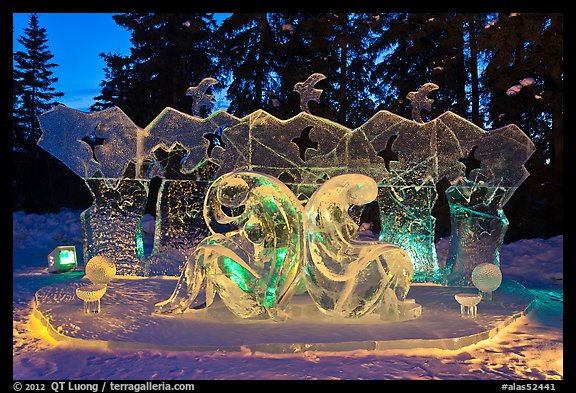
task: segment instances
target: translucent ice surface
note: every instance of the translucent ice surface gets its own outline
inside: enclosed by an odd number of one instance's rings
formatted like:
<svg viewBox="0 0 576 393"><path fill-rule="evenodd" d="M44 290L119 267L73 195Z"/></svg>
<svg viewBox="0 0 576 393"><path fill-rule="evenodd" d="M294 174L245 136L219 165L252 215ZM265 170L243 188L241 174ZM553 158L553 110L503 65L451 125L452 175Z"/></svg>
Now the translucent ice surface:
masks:
<svg viewBox="0 0 576 393"><path fill-rule="evenodd" d="M139 128L117 107L89 114L60 105L38 117L43 133L38 144L63 162L83 179L104 178L107 189L124 177L144 182L154 177L163 179L158 197L154 249L142 272L146 274L178 274L203 238L211 233L200 215L204 198L214 179L235 171L257 172L278 179L288 186L303 207L323 183L340 175L357 174L369 177L376 182L380 224L379 240L394 244L407 252L414 269L413 281L421 282L469 283L471 271L479 262L499 263L498 251L508 224L501 208L528 175L524 165L535 149L531 140L515 124L487 131L451 112L447 112L425 123L421 112L430 110L434 100L427 95L438 87L430 83L406 96L412 103L412 120L382 110L354 130L332 121L311 114L307 103L319 100L323 91L314 86L326 77L315 72L306 80L295 85L294 91L300 94L302 112L290 119L279 119L260 109L240 119L220 110L205 118L198 117L200 107L209 106L212 96L205 91L217 80L208 78L186 92L193 98L192 115L167 107L145 128ZM451 183L446 193L450 206L452 233L450 253L444 272L439 269L434 243L435 222L432 211L437 199L436 187L441 180ZM108 206L109 211L94 208L86 215L88 249L102 247L103 241L91 228L106 228L109 222L97 223L96 217L113 217L118 196L107 192L97 198L112 198L109 202L97 202L94 206ZM132 270L119 265L120 275ZM130 217L135 224L142 218Z"/></svg>
<svg viewBox="0 0 576 393"><path fill-rule="evenodd" d="M335 176L323 184L312 196L306 205L304 217L304 229L306 241L305 279L308 292L320 310L329 315L354 318L360 317L376 310L385 319L397 320L402 318L400 305L405 299L411 285L414 269L407 253L399 247L389 243L376 241L360 241L355 235L359 227L348 214L348 210L351 205L364 205L376 199L378 191L376 182L367 176L354 174Z"/></svg>
<svg viewBox="0 0 576 393"><path fill-rule="evenodd" d="M85 180L94 198L94 204L81 214L84 233L84 259L86 263L92 258L99 255L105 256L115 261L117 275L147 275L147 269L145 263L142 233L142 218L146 205L148 194L148 181L131 179L108 179L93 178Z"/></svg>
<svg viewBox="0 0 576 393"><path fill-rule="evenodd" d="M120 178L124 172L129 161L135 157L137 152L137 135L141 130L117 106L98 112L88 114L59 104L54 109L37 116L43 133L37 144L61 161L80 177L84 179L92 177L98 172L101 176L111 178ZM92 149L87 140L92 136L98 138L100 144L94 144Z"/></svg>
<svg viewBox="0 0 576 393"><path fill-rule="evenodd" d="M504 201L508 193L512 193L513 189L491 185L476 185L469 181L464 181L462 185L451 186L446 192L451 213L451 234L449 250L445 268L445 275L446 283L453 285L471 285L471 274L476 266L487 262L500 266L500 251L508 225L508 221L502 209Z"/></svg>
<svg viewBox="0 0 576 393"><path fill-rule="evenodd" d="M284 311L297 288L300 279L303 248L302 239L302 209L300 203L289 189L276 178L252 172L239 171L227 174L217 179L208 190L204 207L204 218L212 234L201 241L188 260L175 290L170 299L157 305L156 312L163 313L181 312L193 305L202 289L206 289L206 302L209 306L216 290L226 306L237 316L244 318L268 316L278 321L287 318Z"/></svg>

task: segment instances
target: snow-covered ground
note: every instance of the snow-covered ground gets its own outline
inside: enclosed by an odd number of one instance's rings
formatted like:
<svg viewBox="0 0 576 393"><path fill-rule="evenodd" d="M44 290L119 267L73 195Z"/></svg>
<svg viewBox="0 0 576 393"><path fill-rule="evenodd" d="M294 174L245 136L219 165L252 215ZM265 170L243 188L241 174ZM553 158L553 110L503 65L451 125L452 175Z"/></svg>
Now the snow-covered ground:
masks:
<svg viewBox="0 0 576 393"><path fill-rule="evenodd" d="M65 275L51 275L46 272L46 255L57 245L76 245L79 252L82 247L82 232L79 211L64 210L58 214L28 215L16 211L13 215L13 379L85 380L89 379L128 380L166 380L177 379L190 380L251 379L269 380L288 379L366 379L377 380L402 379L563 379L563 235L547 239L526 239L502 246L501 267L505 277L515 279L531 290L538 300L530 315L518 319L500 332L495 338L456 351L429 349L370 351L361 350L342 353L311 352L278 355L258 353L207 353L173 352L154 350L112 350L88 348L73 348L57 343L47 335L45 329L29 318L32 298L38 289L67 279ZM144 220L145 245L149 251L152 240L154 225L152 217L147 215ZM448 239L443 239L437 245L440 262L447 257Z"/></svg>

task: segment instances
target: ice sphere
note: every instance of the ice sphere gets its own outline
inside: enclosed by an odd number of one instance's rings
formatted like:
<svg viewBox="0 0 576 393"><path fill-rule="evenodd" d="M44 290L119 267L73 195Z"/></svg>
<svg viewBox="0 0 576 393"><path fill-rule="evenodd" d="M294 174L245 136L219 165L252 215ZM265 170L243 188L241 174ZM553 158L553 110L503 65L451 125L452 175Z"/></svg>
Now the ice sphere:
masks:
<svg viewBox="0 0 576 393"><path fill-rule="evenodd" d="M274 177L249 171L235 171L220 177L209 187L204 204L204 218L212 234L201 241L187 261L175 290L169 299L156 305L155 311L161 313L183 312L196 302L201 291L206 287L206 304L209 305L216 290L226 306L237 316L244 318L268 316L275 320L282 320L286 318L285 310L301 279L301 265L303 249L302 238L302 211L301 204L287 187Z"/></svg>
<svg viewBox="0 0 576 393"><path fill-rule="evenodd" d="M108 284L110 281L115 276L116 272L116 266L114 262L111 258L102 255L98 255L91 258L88 262L85 267L85 275L92 283L97 284Z"/></svg>
<svg viewBox="0 0 576 393"><path fill-rule="evenodd" d="M496 265L492 263L483 263L476 266L472 272L471 276L472 282L476 288L478 288L486 300L491 300L492 294L500 285L502 281L502 274L500 268Z"/></svg>
<svg viewBox="0 0 576 393"><path fill-rule="evenodd" d="M378 191L376 182L367 176L356 174L347 174L334 177L321 185L312 196L305 207L304 220L304 230L306 245L306 254L304 271L307 291L321 311L331 316L357 318L380 308L385 312L387 318L398 319L402 317L400 303L405 300L411 284L414 271L409 255L399 247L389 243L374 241L361 241L355 236L358 226L347 213L351 205L364 205L376 199Z"/></svg>

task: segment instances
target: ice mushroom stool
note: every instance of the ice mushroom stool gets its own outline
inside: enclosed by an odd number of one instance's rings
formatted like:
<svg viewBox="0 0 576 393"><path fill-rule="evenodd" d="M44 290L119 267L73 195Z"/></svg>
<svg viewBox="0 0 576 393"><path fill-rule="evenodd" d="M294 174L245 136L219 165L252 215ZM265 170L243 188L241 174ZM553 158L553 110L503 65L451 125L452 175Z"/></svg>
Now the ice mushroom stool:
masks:
<svg viewBox="0 0 576 393"><path fill-rule="evenodd" d="M103 284L91 284L83 287L76 288L76 294L80 299L84 301L84 313L99 313L101 310L100 301L101 297L106 293L107 285Z"/></svg>
<svg viewBox="0 0 576 393"><path fill-rule="evenodd" d="M477 304L482 300L482 296L480 294L464 293L454 294L456 301L460 304L461 308L461 315L464 317L469 317L474 318L477 314Z"/></svg>

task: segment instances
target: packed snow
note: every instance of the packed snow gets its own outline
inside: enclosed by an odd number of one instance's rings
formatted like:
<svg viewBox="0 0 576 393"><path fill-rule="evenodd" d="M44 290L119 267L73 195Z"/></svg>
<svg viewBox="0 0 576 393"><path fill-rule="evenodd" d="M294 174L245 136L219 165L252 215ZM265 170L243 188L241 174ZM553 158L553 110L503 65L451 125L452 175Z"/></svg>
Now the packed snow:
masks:
<svg viewBox="0 0 576 393"><path fill-rule="evenodd" d="M57 245L75 245L80 254L82 250L82 229L79 211L64 210L59 213L38 215L13 212L13 379L86 380L98 379L111 380L216 380L227 379L282 380L289 379L350 380L361 379L378 380L401 379L494 379L502 380L529 379L563 379L563 235L545 239L524 239L502 246L501 266L504 277L514 279L530 289L537 299L535 307L527 316L518 319L500 332L492 339L455 351L435 349L410 349L377 351L323 352L306 352L295 354L271 354L247 352L174 352L155 350L116 350L75 347L54 341L37 321L30 318L33 296L40 288L68 280L67 276L47 273L46 255ZM146 252L150 251L153 239L154 221L152 216L144 215L143 226ZM437 244L439 262L443 264L447 256L449 239L443 238Z"/></svg>

